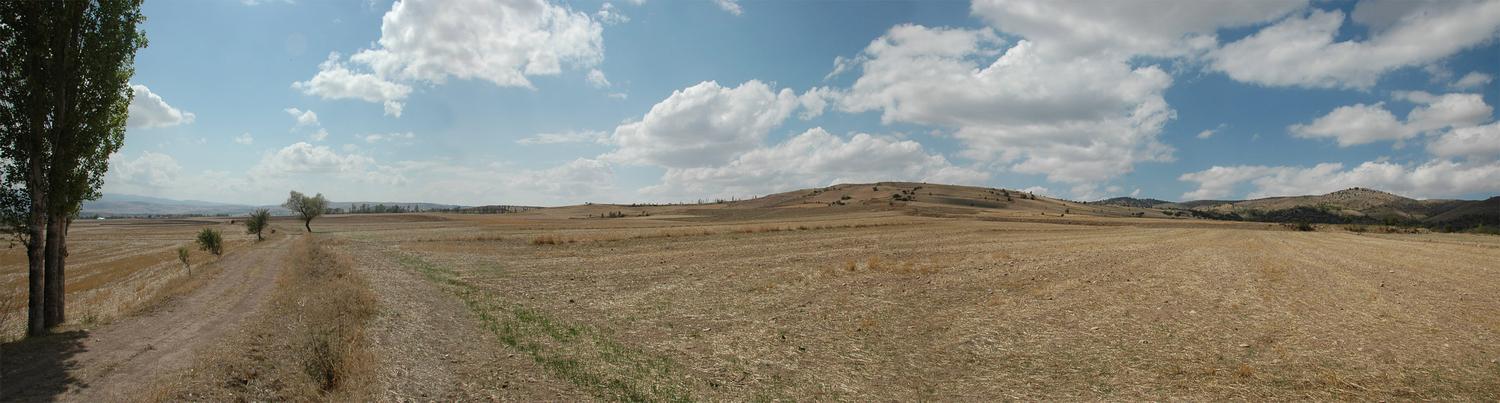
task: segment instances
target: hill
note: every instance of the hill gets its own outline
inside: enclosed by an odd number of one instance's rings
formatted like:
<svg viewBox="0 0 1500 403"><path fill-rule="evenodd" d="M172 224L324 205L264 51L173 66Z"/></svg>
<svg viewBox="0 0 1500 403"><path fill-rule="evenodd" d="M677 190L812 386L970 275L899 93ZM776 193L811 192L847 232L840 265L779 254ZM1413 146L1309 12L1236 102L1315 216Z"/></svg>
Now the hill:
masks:
<svg viewBox="0 0 1500 403"><path fill-rule="evenodd" d="M1500 200L1493 198L1484 201L1439 199L1419 200L1373 189L1355 187L1321 195L1274 197L1249 200L1209 200L1162 204L1154 207L1171 210L1185 210L1206 218L1283 222L1394 224L1422 226L1447 229L1466 229L1482 224L1489 225L1500 225Z"/></svg>
<svg viewBox="0 0 1500 403"><path fill-rule="evenodd" d="M1171 204L1172 202L1163 200L1147 198L1145 199L1140 199L1132 197L1117 197L1093 202L1089 204L1117 205L1118 206L1131 207L1148 208L1166 204Z"/></svg>

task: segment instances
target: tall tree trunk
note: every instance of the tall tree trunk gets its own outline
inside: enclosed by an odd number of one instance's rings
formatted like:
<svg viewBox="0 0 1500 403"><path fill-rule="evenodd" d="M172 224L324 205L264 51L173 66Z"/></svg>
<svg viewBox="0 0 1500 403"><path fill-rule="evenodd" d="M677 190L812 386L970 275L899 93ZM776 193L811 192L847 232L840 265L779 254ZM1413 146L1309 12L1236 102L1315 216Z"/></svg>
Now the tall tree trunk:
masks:
<svg viewBox="0 0 1500 403"><path fill-rule="evenodd" d="M29 296L28 303L28 319L27 336L39 336L47 333L44 306L45 262L46 218L44 204L45 200L39 203L37 197L40 193L45 199L44 192L32 192L32 207L27 244ZM33 171L40 171L38 167Z"/></svg>
<svg viewBox="0 0 1500 403"><path fill-rule="evenodd" d="M68 195L75 191L68 183L77 164L71 153L78 118L73 115L76 99L74 95L80 78L73 57L80 42L79 35L83 17L88 4L73 2L64 2L61 6L64 10L63 31L55 38L54 51L58 53L54 70L48 73L56 86L52 93L54 100L50 138L53 149L51 171L47 182L55 196L48 210L48 225L45 256L44 303L44 327L51 328L61 324L64 317L63 311L65 283L60 257L64 250L62 245L66 218L64 212L72 211L70 204L75 196Z"/></svg>
<svg viewBox="0 0 1500 403"><path fill-rule="evenodd" d="M305 224L306 231L310 233L311 232L310 225L310 219L306 220L305 220L304 224Z"/></svg>
<svg viewBox="0 0 1500 403"><path fill-rule="evenodd" d="M52 328L65 323L65 278L64 269L66 218L56 214L51 214L48 219L47 228L45 259L45 299L44 303L45 317L45 327Z"/></svg>

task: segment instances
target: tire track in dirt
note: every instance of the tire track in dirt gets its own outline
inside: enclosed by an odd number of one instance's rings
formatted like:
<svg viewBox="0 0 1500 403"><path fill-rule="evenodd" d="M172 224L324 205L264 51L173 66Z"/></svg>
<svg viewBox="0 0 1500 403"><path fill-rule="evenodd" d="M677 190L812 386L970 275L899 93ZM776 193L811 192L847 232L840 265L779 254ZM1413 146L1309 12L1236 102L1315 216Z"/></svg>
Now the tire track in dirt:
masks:
<svg viewBox="0 0 1500 403"><path fill-rule="evenodd" d="M287 251L293 237L279 237L253 249L229 255L216 262L220 272L201 287L139 316L130 317L91 331L68 332L32 342L15 343L18 347L7 346L0 375L0 394L6 401L118 401L131 399L159 376L189 366L196 350L219 341L262 307L274 291L276 276L287 263Z"/></svg>

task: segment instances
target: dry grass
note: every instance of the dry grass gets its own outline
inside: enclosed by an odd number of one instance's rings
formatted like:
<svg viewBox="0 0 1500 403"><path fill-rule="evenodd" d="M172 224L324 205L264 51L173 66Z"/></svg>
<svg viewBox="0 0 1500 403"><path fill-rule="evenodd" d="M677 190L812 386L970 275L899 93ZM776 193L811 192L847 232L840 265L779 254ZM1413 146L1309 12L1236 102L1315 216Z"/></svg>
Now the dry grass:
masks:
<svg viewBox="0 0 1500 403"><path fill-rule="evenodd" d="M240 336L211 351L202 353L199 363L189 370L171 377L154 388L149 398L156 401L223 401L227 400L252 401L356 401L369 399L375 361L370 353L364 328L376 311L374 296L346 258L328 251L326 242L311 235L296 243L291 254L293 260L277 281L277 290L266 312L246 325Z"/></svg>
<svg viewBox="0 0 1500 403"><path fill-rule="evenodd" d="M81 221L70 230L67 289L67 316L70 326L93 326L102 324L149 309L161 301L180 294L201 283L197 269L201 264L209 269L202 276L211 276L214 256L194 250L192 254L194 272L191 277L177 260L175 248L190 242L198 230L206 226L219 228L227 234L225 253L236 253L251 246L251 237L240 236L228 223L211 220L182 221L120 220L107 222ZM26 294L26 264L24 247L0 249L0 292L20 296L7 301L0 301L0 341L13 340L24 334Z"/></svg>
<svg viewBox="0 0 1500 403"><path fill-rule="evenodd" d="M676 224L641 220L591 221L558 219L499 224L456 222L431 233L480 232L509 241L475 243L460 241L409 242L423 233L349 233L399 252L391 258L449 287L513 350L603 399L800 400L1288 400L1493 400L1499 398L1500 280L1500 240L1457 234L1396 234L1284 231L1274 225L1236 226L1180 221L1167 228L900 217L906 228L844 225L817 232L812 218L773 223L700 219ZM525 242L540 233L574 238L592 247L546 248Z"/></svg>

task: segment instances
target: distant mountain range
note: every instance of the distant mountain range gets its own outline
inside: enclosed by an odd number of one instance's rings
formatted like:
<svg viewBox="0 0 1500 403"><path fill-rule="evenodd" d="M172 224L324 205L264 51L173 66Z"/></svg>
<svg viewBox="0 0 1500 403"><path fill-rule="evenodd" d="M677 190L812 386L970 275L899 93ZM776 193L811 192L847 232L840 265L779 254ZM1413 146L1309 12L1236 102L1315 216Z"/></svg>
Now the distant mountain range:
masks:
<svg viewBox="0 0 1500 403"><path fill-rule="evenodd" d="M291 211L276 205L260 206L188 200L178 200L146 196L105 193L100 199L85 202L81 210L81 216L88 217L98 216L107 217L180 216L244 215L258 208L267 208L275 215L290 215ZM330 202L328 207L348 211L359 205L378 206L401 206L408 209L414 207L424 210L449 209L460 206L445 204L413 202Z"/></svg>
<svg viewBox="0 0 1500 403"><path fill-rule="evenodd" d="M1184 210L1201 217L1236 220L1287 222L1391 224L1418 225L1439 228L1469 228L1480 225L1493 226L1500 225L1500 195L1485 200L1413 199L1378 190L1357 187L1321 195L1277 197L1248 200L1204 200L1179 202L1121 197L1092 202L1098 204L1170 210Z"/></svg>

